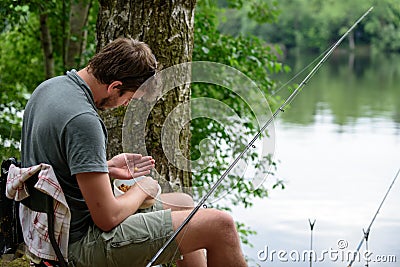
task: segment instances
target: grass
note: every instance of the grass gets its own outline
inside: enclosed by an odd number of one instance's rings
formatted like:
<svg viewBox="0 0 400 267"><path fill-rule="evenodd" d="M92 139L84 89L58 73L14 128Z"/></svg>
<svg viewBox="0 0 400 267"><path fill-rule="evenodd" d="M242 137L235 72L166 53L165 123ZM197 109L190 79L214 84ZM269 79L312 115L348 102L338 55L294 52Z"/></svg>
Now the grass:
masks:
<svg viewBox="0 0 400 267"><path fill-rule="evenodd" d="M0 267L28 267L30 266L29 261L24 255L23 257L14 259L10 261L11 260L4 259L0 259Z"/></svg>

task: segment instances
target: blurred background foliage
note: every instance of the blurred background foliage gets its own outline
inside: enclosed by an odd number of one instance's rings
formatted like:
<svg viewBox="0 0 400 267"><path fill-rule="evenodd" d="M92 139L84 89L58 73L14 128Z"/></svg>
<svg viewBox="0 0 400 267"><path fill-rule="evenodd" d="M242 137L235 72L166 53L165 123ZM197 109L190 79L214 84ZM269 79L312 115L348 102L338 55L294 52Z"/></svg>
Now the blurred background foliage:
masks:
<svg viewBox="0 0 400 267"><path fill-rule="evenodd" d="M356 41L358 45L370 45L374 49L382 51L400 52L400 2L396 0L328 0L324 1L318 0L281 0L276 3L278 10L272 15L275 19L270 23L260 23L260 20L249 20L248 15L254 7L250 2L245 2L240 10L235 8L230 1L218 1L222 11L218 16L221 22L219 28L223 32L235 36L241 35L248 36L255 35L269 43L279 44L286 49L296 48L322 51L336 40L339 35L344 33L347 28L351 24L369 8L373 6L373 10L363 22L354 31ZM268 18L267 22L271 22Z"/></svg>
<svg viewBox="0 0 400 267"><path fill-rule="evenodd" d="M282 101L273 93L277 86L274 75L281 72L289 72L289 68L280 62L287 52L294 49L322 52L331 44L364 12L371 6L375 7L373 11L355 30L347 43L341 49L354 50L361 46L368 47L373 52L400 52L400 0L264 0L199 0L196 7L193 61L210 61L226 64L242 72L255 82L265 95L273 112ZM0 5L0 102L0 152L2 159L19 154L19 145L21 126L21 119L26 102L32 92L46 77L47 73L41 35L39 31L43 17L47 17L47 25L51 38L54 75L60 75L71 68L79 68L94 54L96 46L96 22L99 3L94 0L52 0L48 1L32 0L1 0ZM246 137L250 136L258 130L252 117L251 107L231 91L215 86L194 84L192 88L192 98L207 97L216 99L231 107L240 117L240 121L232 121L232 125L222 125L209 118L201 118L191 121L192 139L191 151L193 160L201 157L201 145L205 145L209 151L221 151L214 163L202 172L193 175L195 185L201 187L217 180L229 162L229 154L236 153L246 145ZM86 23L82 29L85 33L84 49L73 66L66 64L65 55L68 43L76 37L69 35L69 23L71 6L79 2L84 2L90 7ZM225 198L229 203L250 206L254 197L265 197L269 194L265 187L255 188L250 182L231 176L223 186L235 189ZM242 223L238 223L243 243L247 243L246 237L253 232ZM277 164L269 157L268 161L272 168L264 169L265 173L273 174ZM237 142L236 150L223 150L231 142ZM201 144L204 138L216 140L214 144ZM282 180L277 177L275 187L284 188ZM248 159L255 159L258 155L254 152L247 155ZM229 205L220 208L229 209Z"/></svg>

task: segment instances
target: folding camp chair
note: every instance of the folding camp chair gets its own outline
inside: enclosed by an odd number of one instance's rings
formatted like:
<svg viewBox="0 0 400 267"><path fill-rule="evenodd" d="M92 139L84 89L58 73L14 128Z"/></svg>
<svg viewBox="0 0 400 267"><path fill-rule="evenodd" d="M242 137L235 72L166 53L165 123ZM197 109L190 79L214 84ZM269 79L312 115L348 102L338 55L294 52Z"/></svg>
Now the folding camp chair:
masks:
<svg viewBox="0 0 400 267"><path fill-rule="evenodd" d="M38 180L38 173L37 173L25 181L30 196L22 200L21 203L23 204L33 211L45 213L47 214L48 222L48 227L49 239L57 257L58 261L54 261L42 260L40 264L34 264L38 267L42 266L67 267L68 265L65 259L62 254L55 237L54 228L54 200L51 196L44 193L35 188L34 186ZM8 171L11 164L19 167L22 165L14 158L10 158L10 159L3 161L1 171L2 178L7 177ZM2 194L6 194L3 191Z"/></svg>

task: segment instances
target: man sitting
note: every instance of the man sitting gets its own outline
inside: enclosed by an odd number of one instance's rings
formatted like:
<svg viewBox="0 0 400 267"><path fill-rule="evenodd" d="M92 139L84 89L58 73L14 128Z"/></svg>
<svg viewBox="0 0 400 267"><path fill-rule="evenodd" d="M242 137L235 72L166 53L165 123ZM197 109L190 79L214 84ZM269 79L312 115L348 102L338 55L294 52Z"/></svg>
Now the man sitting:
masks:
<svg viewBox="0 0 400 267"><path fill-rule="evenodd" d="M146 91L137 90L144 81L156 73L156 60L149 47L144 43L128 38L119 38L106 46L90 60L87 67L78 71L72 70L65 75L50 79L39 85L33 93L26 107L23 120L22 141L22 157L23 167L46 163L52 166L66 198L71 214L68 260L73 262L76 266L144 266L186 218L190 211L178 207L194 205L188 195L175 193L160 195L161 202L155 204L150 212L138 212L142 203L156 195L158 188L157 181L148 176L138 182L123 195L115 198L110 183L110 178L127 179L149 174L155 163L153 157L134 154L121 154L107 161L106 156L107 131L97 111L129 104L132 98L141 98ZM232 218L224 212L212 209L199 211L173 242L159 258L158 263L177 261L178 266L246 266L240 247L240 242ZM127 162L132 162L136 168L128 169Z"/></svg>

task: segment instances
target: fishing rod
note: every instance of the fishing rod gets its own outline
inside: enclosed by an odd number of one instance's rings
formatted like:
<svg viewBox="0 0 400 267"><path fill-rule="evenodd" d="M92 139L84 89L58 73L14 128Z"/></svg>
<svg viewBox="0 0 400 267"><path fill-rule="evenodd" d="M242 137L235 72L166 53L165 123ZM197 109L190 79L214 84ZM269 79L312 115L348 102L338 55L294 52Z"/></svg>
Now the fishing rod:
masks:
<svg viewBox="0 0 400 267"><path fill-rule="evenodd" d="M386 193L377 210L368 227L366 231L362 230L364 235L359 244L355 252L354 251L354 256L350 263L349 263L348 267L351 267L356 258L356 256L358 253L364 241L365 240L363 239L368 240L368 236L371 228L383 204L398 176L400 172L400 169L399 169L396 174Z"/></svg>
<svg viewBox="0 0 400 267"><path fill-rule="evenodd" d="M232 163L207 193L208 194L204 195L188 216L159 250L153 257L150 261L146 266L147 267L152 266L162 253L166 249L189 222L198 211L201 207L205 205L205 202L209 197L218 187L229 173L236 165L239 161L250 148L253 147L254 143L261 135L264 131L271 123L280 112L284 112L285 107L290 104L298 94L303 86L307 84L307 83L332 53L336 48L343 40L357 25L360 22L369 14L373 7L371 7L356 21L326 53L325 55L316 65L304 79L284 102L274 113L272 116L263 126L248 144L244 149L235 159Z"/></svg>

